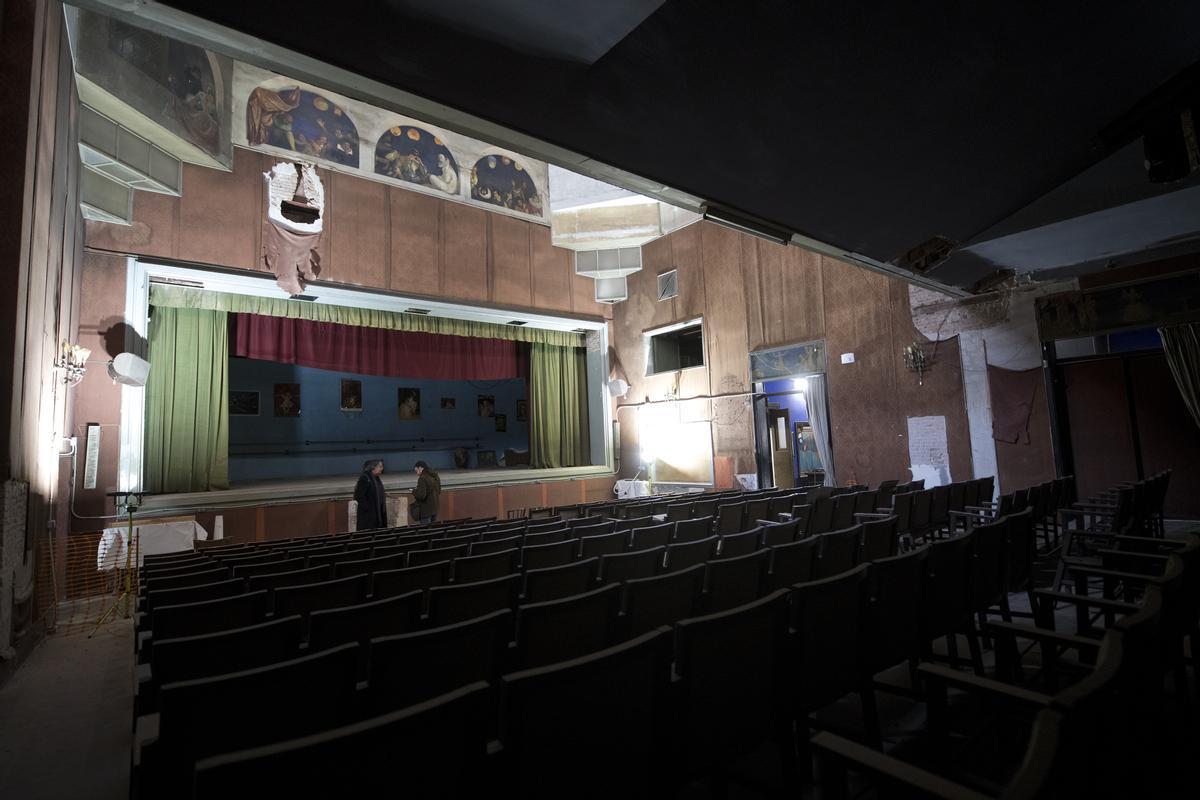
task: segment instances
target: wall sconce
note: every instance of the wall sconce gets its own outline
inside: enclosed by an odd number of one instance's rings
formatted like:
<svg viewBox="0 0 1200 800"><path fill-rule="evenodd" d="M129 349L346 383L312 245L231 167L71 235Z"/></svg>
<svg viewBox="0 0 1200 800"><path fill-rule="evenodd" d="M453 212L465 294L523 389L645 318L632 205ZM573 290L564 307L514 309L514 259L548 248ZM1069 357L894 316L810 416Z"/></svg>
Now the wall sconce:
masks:
<svg viewBox="0 0 1200 800"><path fill-rule="evenodd" d="M90 349L64 341L61 342L57 357L53 365L55 369L62 370L64 374L64 382L69 386L75 386L83 379L86 369L87 360L91 353Z"/></svg>
<svg viewBox="0 0 1200 800"><path fill-rule="evenodd" d="M915 342L903 348L902 353L905 366L910 370L918 372L918 384L923 386L923 373L928 365L925 353L920 344Z"/></svg>

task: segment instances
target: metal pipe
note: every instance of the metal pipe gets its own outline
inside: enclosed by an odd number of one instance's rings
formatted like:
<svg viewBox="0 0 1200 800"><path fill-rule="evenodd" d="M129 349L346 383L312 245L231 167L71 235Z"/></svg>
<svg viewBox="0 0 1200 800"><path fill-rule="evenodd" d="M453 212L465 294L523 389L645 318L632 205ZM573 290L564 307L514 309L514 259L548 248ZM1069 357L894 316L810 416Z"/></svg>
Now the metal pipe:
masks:
<svg viewBox="0 0 1200 800"><path fill-rule="evenodd" d="M651 400L632 403L622 403L617 405L617 411L627 408L634 408L649 405L669 403L678 403L696 400L706 400L723 399L739 397L768 398L782 396L791 396L797 394L804 394L803 390L790 390L792 391L769 392L758 392L750 391L725 393L713 395L697 395L684 398L671 398L659 400Z"/></svg>

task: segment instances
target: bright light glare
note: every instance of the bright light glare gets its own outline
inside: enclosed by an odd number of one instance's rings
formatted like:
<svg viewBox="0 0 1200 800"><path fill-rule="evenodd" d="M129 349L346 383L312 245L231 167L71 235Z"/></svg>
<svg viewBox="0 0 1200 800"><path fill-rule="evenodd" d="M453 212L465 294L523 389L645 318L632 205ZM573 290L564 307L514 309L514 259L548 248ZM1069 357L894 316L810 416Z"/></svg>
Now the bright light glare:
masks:
<svg viewBox="0 0 1200 800"><path fill-rule="evenodd" d="M808 382L806 378L797 378L792 380L792 386L793 390L801 392L807 392L808 386Z"/></svg>

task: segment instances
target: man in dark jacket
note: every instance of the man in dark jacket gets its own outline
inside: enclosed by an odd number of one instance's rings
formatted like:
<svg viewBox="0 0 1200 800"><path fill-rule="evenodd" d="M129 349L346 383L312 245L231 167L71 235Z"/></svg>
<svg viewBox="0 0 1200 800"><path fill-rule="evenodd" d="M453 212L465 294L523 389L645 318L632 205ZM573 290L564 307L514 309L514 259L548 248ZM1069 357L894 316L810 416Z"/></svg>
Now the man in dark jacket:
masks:
<svg viewBox="0 0 1200 800"><path fill-rule="evenodd" d="M353 497L357 502L356 530L365 530L387 527L387 518L386 493L380 477L384 469L384 462L380 460L370 460L364 463L362 474L358 478Z"/></svg>
<svg viewBox="0 0 1200 800"><path fill-rule="evenodd" d="M413 492L414 502L411 509L411 516L419 523L431 523L436 521L437 517L441 487L440 482L440 476L423 461L417 461L414 467L417 477L417 484Z"/></svg>

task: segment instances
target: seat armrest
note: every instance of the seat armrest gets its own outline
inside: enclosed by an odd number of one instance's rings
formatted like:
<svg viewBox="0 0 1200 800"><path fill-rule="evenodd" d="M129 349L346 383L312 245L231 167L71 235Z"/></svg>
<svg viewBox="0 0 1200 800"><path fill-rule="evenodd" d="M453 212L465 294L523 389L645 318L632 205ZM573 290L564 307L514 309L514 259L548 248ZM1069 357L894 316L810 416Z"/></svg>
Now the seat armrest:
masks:
<svg viewBox="0 0 1200 800"><path fill-rule="evenodd" d="M1039 710L1050 707L1051 697L1041 693L1013 686L991 679L978 676L941 665L923 662L918 665L918 672L924 681L938 684L971 693L985 695L994 699L1011 703L1028 709Z"/></svg>
<svg viewBox="0 0 1200 800"><path fill-rule="evenodd" d="M135 716L139 717L157 712L157 685L153 678L151 664L136 664L134 678L134 706Z"/></svg>
<svg viewBox="0 0 1200 800"><path fill-rule="evenodd" d="M1052 601L1056 603L1061 602L1081 607L1126 614L1136 613L1141 607L1131 603L1087 595L1081 595L1069 592L1046 590L1035 590L1036 597Z"/></svg>
<svg viewBox="0 0 1200 800"><path fill-rule="evenodd" d="M1044 644L1052 644L1062 647L1076 650L1093 652L1098 651L1101 640L1062 633L1046 629L1033 627L1028 625L989 621L984 624L983 630L997 635L1008 635L1025 638Z"/></svg>
<svg viewBox="0 0 1200 800"><path fill-rule="evenodd" d="M828 732L821 732L812 738L811 743L821 767L820 773L827 780L834 777L829 768L831 759L849 766L853 771L870 775L889 783L910 788L914 796L937 798L945 800L986 800L987 796L955 783L945 778L912 765L873 749Z"/></svg>
<svg viewBox="0 0 1200 800"><path fill-rule="evenodd" d="M153 630L140 631L137 635L137 659L138 663L147 663L151 660L153 643Z"/></svg>

